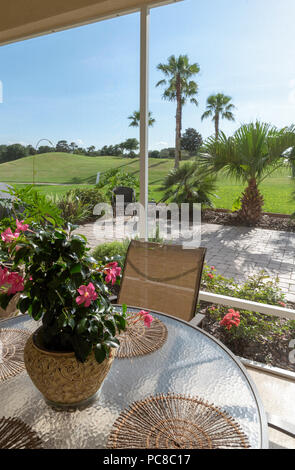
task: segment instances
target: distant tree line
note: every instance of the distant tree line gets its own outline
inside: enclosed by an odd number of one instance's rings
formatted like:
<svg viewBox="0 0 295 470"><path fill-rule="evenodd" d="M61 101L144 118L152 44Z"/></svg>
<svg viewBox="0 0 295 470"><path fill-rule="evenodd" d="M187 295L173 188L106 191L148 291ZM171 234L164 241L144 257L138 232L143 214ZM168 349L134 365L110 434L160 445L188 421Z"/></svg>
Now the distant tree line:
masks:
<svg viewBox="0 0 295 470"><path fill-rule="evenodd" d="M0 145L0 163L10 162L24 157L52 152L58 152L95 157L104 156L115 156L138 157L139 141L135 138L130 138L120 144L112 145L105 145L99 150L93 145L86 148L79 146L74 142L69 143L65 140L58 141L55 147L48 145L42 145L37 148L31 145L25 146L19 143L8 145ZM203 143L202 136L194 129L188 128L182 136L181 143L181 148L184 152L183 158L190 157L196 154ZM175 148L171 147L160 150L153 150L148 153L151 158L168 158L175 159Z"/></svg>

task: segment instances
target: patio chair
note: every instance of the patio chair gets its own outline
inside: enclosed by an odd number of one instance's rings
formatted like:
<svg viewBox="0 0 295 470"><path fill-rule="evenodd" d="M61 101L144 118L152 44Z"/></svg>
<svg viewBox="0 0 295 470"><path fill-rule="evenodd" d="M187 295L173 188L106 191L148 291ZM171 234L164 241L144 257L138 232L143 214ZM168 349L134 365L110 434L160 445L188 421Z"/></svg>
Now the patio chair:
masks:
<svg viewBox="0 0 295 470"><path fill-rule="evenodd" d="M197 320L198 325L204 316L195 317L196 308L206 248L186 249L179 245L161 244L132 240L128 249L118 300L118 304L125 304L136 307L140 307L150 310L158 311L190 322L193 318Z"/></svg>
<svg viewBox="0 0 295 470"><path fill-rule="evenodd" d="M129 187L120 186L115 188L114 188L112 192L112 199L111 201L113 210L114 218L116 215L116 196L124 196L124 213L125 215L126 206L131 203L135 203L136 201L135 193L134 189Z"/></svg>

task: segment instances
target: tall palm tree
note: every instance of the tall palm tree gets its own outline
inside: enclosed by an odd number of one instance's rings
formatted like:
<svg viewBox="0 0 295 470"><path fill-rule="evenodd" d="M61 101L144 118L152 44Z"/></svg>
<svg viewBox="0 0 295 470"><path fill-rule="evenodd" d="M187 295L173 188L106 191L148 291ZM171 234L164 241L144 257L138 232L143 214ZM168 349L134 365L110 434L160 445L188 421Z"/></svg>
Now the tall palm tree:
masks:
<svg viewBox="0 0 295 470"><path fill-rule="evenodd" d="M208 117L212 117L212 120L215 124L215 138L217 139L219 135L219 129L220 119L226 119L230 121L236 121L232 112L236 107L230 102L232 98L221 93L219 93L215 95L210 95L207 100L207 107L201 118L202 121Z"/></svg>
<svg viewBox="0 0 295 470"><path fill-rule="evenodd" d="M140 119L140 111L134 111L132 115L128 116L128 120L130 120L129 128L130 127L139 127ZM149 121L148 123L149 127L152 127L155 123L156 122L155 118L152 117L152 113L150 111L149 114Z"/></svg>
<svg viewBox="0 0 295 470"><path fill-rule="evenodd" d="M202 170L197 160L186 162L179 168L171 170L164 180L161 189L165 192L162 201L167 201L179 204L184 203L200 203L210 207L213 206L211 198L216 197L215 191L216 187L216 176L210 175Z"/></svg>
<svg viewBox="0 0 295 470"><path fill-rule="evenodd" d="M251 225L255 224L260 218L264 201L258 187L261 182L274 171L285 164L287 150L295 145L295 127L284 128L280 130L266 123L257 122L241 126L232 137L227 138L224 133L220 133L218 140L212 137L208 139L201 153L200 158L205 170L208 172L216 175L218 171L222 170L229 176L248 184L241 197L241 207L238 213L241 219L245 222Z"/></svg>
<svg viewBox="0 0 295 470"><path fill-rule="evenodd" d="M175 150L175 168L179 168L179 162L181 158L181 141L182 119L182 108L189 99L192 104L198 105L196 98L195 98L198 92L198 84L191 79L200 72L200 66L196 63L190 64L189 59L187 55L181 55L177 58L173 55L167 59L169 60L167 64L160 63L156 68L163 73L166 78L159 81L155 86L164 86L166 87L163 94L163 99L171 101L176 101L177 105L176 114L176 127Z"/></svg>

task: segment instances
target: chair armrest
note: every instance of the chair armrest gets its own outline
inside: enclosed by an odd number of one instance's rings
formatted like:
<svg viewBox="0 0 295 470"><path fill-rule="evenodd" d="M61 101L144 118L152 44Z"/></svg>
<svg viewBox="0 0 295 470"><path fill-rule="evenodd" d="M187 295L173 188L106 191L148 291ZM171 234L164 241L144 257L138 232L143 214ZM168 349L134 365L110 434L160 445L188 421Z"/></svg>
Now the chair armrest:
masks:
<svg viewBox="0 0 295 470"><path fill-rule="evenodd" d="M201 325L205 317L205 315L201 314L197 314L189 323L193 326L197 327Z"/></svg>

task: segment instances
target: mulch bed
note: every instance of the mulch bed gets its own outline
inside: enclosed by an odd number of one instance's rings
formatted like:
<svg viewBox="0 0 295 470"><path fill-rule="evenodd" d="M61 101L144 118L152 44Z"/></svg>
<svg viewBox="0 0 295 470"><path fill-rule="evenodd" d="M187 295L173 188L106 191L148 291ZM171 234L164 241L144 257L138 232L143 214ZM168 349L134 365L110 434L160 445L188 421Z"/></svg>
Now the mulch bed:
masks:
<svg viewBox="0 0 295 470"><path fill-rule="evenodd" d="M295 339L294 331L283 335L272 335L272 339L264 339L260 342L256 341L242 341L234 344L227 341L223 328L220 328L219 324L208 311L209 304L201 301L201 308L199 312L205 315L202 328L217 339L223 343L236 355L251 360L263 363L271 366L280 368L295 372L295 364L291 364L289 360L289 354L291 350L289 347L290 340ZM288 303L287 307L295 309L295 304Z"/></svg>
<svg viewBox="0 0 295 470"><path fill-rule="evenodd" d="M264 213L258 223L253 227L257 228L280 231L295 232L295 219L292 219L288 216L277 214L272 215ZM217 224L231 226L248 226L240 222L242 221L238 218L237 213L233 213L223 210L216 210L206 209L202 211L202 223L208 223Z"/></svg>

